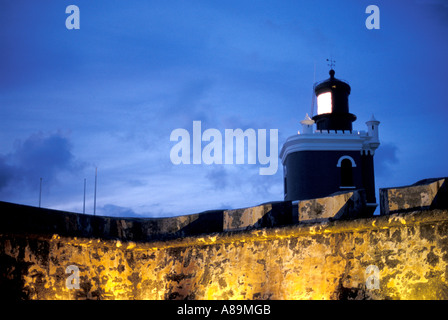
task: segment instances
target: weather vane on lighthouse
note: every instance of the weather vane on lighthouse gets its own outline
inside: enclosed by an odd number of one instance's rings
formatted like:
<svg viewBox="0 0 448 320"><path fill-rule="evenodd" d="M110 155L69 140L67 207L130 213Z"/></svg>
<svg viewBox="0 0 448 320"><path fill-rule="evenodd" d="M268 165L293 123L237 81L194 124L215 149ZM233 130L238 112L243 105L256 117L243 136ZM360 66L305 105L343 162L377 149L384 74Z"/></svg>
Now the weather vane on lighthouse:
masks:
<svg viewBox="0 0 448 320"><path fill-rule="evenodd" d="M335 65L335 63L336 61L330 58L331 59L327 59L325 60L329 62L328 65L328 67L329 65L332 70Z"/></svg>

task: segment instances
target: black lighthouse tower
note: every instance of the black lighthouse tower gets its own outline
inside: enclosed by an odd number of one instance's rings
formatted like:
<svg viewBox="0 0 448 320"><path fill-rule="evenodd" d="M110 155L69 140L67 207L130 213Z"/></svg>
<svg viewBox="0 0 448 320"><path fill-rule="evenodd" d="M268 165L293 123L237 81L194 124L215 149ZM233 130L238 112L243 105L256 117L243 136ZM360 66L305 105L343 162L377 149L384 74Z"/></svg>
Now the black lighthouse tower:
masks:
<svg viewBox="0 0 448 320"><path fill-rule="evenodd" d="M325 197L337 192L359 189L365 189L367 205L372 214L376 207L373 156L379 145L378 127L379 123L373 116L367 123L367 131L353 131L352 123L357 119L355 115L349 112L349 96L351 92L351 86L346 82L335 78L335 72L332 68L329 73L330 78L314 85L314 90L317 102L317 114L311 118L307 115L301 122L302 130L287 139L281 150L280 155L284 170L284 196L285 200L293 201Z"/></svg>

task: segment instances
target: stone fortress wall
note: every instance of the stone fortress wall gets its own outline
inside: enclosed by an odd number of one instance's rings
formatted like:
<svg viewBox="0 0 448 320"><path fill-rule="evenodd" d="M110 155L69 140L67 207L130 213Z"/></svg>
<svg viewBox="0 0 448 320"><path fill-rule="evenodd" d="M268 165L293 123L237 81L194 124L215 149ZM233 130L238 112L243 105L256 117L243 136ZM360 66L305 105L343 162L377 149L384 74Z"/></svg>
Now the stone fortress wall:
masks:
<svg viewBox="0 0 448 320"><path fill-rule="evenodd" d="M398 188L380 189L380 215L370 216L366 212L364 190L353 190L324 198L293 202L274 202L244 209L211 211L190 215L168 218L117 218L86 215L0 202L1 213L0 234L0 297L8 299L251 299L448 299L448 184L445 178L423 180L414 185Z"/></svg>

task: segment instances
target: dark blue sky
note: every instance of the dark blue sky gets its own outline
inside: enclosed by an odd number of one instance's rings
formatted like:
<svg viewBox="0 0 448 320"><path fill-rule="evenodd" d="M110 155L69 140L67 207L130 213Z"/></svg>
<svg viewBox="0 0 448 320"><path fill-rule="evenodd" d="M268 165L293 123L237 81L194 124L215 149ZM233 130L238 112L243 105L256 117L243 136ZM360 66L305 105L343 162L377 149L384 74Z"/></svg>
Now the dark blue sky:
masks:
<svg viewBox="0 0 448 320"><path fill-rule="evenodd" d="M448 2L444 0L369 1L304 1L266 0L212 1L0 0L0 200L38 206L39 180L43 178L42 206L78 212L82 211L84 178L87 179L87 213L93 212L94 167L98 167L97 213L105 215L161 216L187 214L210 209L245 207L283 199L282 166L274 176L259 176L259 165L173 165L170 160L170 134L174 129L184 128L191 132L193 120L201 120L203 128L230 129L279 129L279 146L301 127L299 123L310 109L315 64L317 81L328 78L327 58L336 59L336 76L351 84L350 109L359 118L354 124L354 130L365 130L365 123L373 113L380 122L381 145L375 156L377 188L411 184L423 178L447 176L448 64ZM376 4L380 10L380 30L368 30L365 26L366 6ZM67 30L65 8L72 4L80 7L80 30Z"/></svg>

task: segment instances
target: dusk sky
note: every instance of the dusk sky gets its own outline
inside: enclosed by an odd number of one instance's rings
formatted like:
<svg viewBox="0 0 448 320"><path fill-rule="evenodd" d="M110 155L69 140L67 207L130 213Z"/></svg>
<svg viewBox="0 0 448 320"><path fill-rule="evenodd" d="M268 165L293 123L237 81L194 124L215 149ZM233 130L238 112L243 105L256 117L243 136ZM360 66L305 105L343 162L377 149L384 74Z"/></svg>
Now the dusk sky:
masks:
<svg viewBox="0 0 448 320"><path fill-rule="evenodd" d="M448 0L363 1L205 0L197 1L51 0L0 0L0 200L38 207L40 178L42 178L42 207L82 213L84 182L86 178L86 213L93 214L95 168L98 167L97 215L155 217L189 214L207 210L240 208L283 199L283 171L280 159L276 175L259 175L260 164L172 164L169 152L177 142L169 141L172 131L181 127L192 133L193 121L201 121L202 129L216 129L224 135L225 129L278 129L278 153L286 139L301 129L300 122L311 109L313 82L328 79L327 57L336 60L335 77L348 81L352 90L349 98L350 111L358 117L353 124L354 130L365 130L372 113L381 123L379 127L381 145L375 155L376 188L408 185L425 178L448 176ZM380 8L380 29L366 29L366 7L372 4ZM74 4L80 9L80 29L66 29L66 7Z"/></svg>

